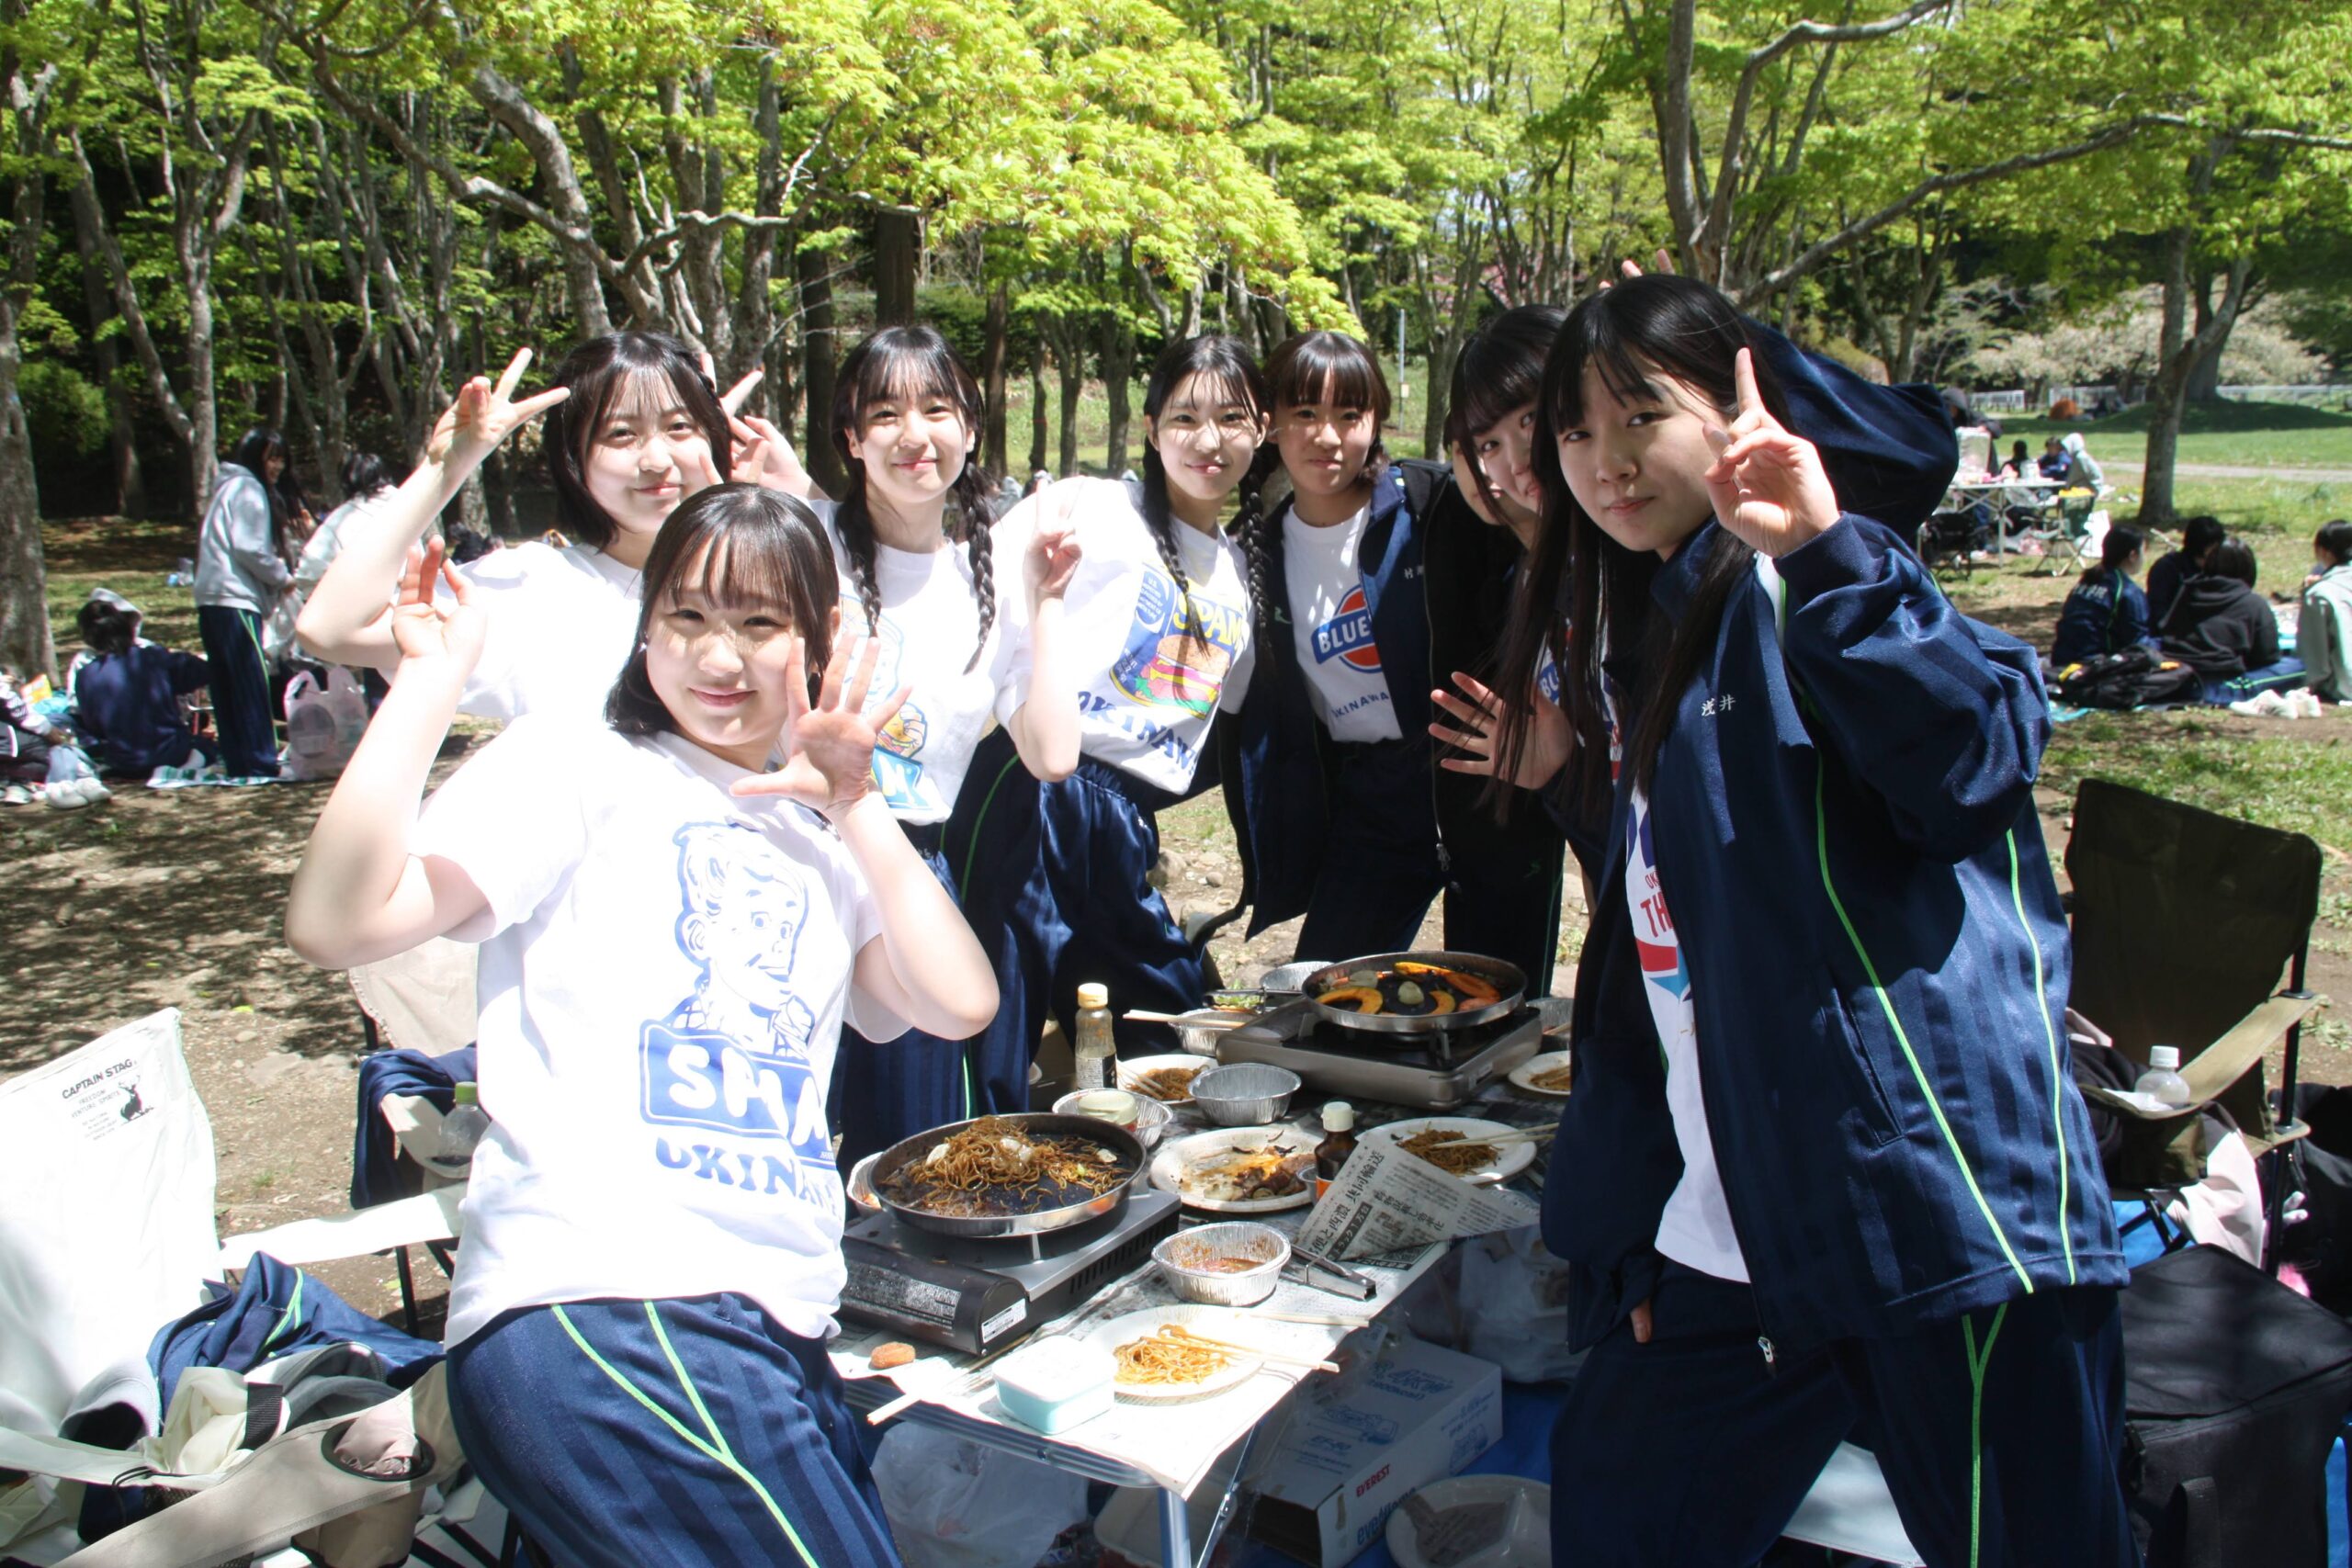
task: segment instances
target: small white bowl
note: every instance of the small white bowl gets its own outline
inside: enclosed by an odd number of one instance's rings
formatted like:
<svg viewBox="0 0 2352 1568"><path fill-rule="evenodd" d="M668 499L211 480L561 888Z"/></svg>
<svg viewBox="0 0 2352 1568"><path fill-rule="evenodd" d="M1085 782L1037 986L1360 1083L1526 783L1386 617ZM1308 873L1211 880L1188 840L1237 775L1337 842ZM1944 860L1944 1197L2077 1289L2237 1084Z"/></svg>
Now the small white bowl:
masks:
<svg viewBox="0 0 2352 1568"><path fill-rule="evenodd" d="M1169 1105L1139 1093L1132 1097L1138 1107L1135 1121L1131 1122L1112 1124L1124 1125L1138 1138L1148 1149L1153 1146L1165 1133L1173 1118L1173 1112ZM1103 1091L1077 1091L1064 1096L1054 1102L1052 1109L1056 1114L1083 1115L1088 1113L1078 1109L1078 1101L1087 1094Z"/></svg>

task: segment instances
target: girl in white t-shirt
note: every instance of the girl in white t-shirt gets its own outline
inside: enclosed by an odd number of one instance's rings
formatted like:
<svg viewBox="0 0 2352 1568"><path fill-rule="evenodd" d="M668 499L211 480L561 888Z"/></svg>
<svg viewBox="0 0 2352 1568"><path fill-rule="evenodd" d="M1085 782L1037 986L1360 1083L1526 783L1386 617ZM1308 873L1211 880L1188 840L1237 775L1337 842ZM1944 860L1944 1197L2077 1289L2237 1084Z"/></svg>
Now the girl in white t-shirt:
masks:
<svg viewBox="0 0 2352 1568"><path fill-rule="evenodd" d="M325 661L389 671L398 661L387 605L407 554L485 458L514 430L544 412L542 446L556 505L556 526L573 543L562 548L534 542L493 552L458 569L491 617L487 642L460 703L462 712L505 720L537 710L597 714L628 651L639 600L639 577L659 527L684 498L730 475L805 494L807 480L782 434L763 420L734 420L686 345L663 333L625 332L585 340L562 361L551 389L517 400L513 395L532 355L521 351L495 383L477 375L435 425L420 465L398 491L345 524L336 557L304 604L295 629L305 649ZM729 400L748 392L748 381L729 392Z"/></svg>
<svg viewBox="0 0 2352 1568"><path fill-rule="evenodd" d="M634 649L600 721L575 713L530 715L507 728L416 813L430 766L492 628L477 594L452 571L455 606L433 598L437 541L408 569L391 629L402 655L390 693L320 818L288 901L288 940L309 960L336 967L384 958L438 934L481 942L480 1086L493 1124L474 1158L448 1319L451 1405L470 1461L532 1535L565 1562L614 1564L778 1562L815 1568L896 1562L824 1346L842 1280L841 1185L829 1155L822 1094L844 1016L876 1038L911 1024L953 1038L983 1027L996 1004L985 954L874 790L870 756L893 701L865 710L878 649L871 639L840 638L830 547L805 506L756 486L708 489L673 516L650 557Z"/></svg>
<svg viewBox="0 0 2352 1568"><path fill-rule="evenodd" d="M831 428L848 475L843 495L831 513L844 625L876 633L880 650L876 690L904 689L905 699L884 727L873 759L876 791L944 886L954 886L941 849L942 832L978 745L993 723L1004 726L1027 769L1039 779L1065 778L1078 762L1077 707L1059 647L1063 595L1080 555L1074 536L1058 519L1029 532L1019 558L1018 588L1001 592L989 525L988 484L970 457L983 421L978 385L933 328L886 327L853 347L839 371ZM844 1170L866 1154L982 1111L967 1040L915 1030L884 1049L843 1053L831 1101Z"/></svg>
<svg viewBox="0 0 2352 1568"><path fill-rule="evenodd" d="M1379 435L1391 404L1376 359L1362 342L1336 332L1311 332L1284 342L1265 369L1274 405L1272 434L1293 492L1249 537L1262 665L1239 721L1239 834L1256 931L1304 912L1297 956L1334 961L1408 947L1443 880L1430 772L1425 675L1430 644L1419 523L1403 478L1384 452Z"/></svg>
<svg viewBox="0 0 2352 1568"><path fill-rule="evenodd" d="M988 1109L1026 1110L1028 1068L1046 1017L1070 1018L1080 983L1106 984L1120 1008L1175 1011L1199 1005L1206 986L1199 947L1180 931L1148 876L1159 857L1155 811L1191 795L1216 771L1200 772L1217 715L1239 708L1256 654L1244 556L1224 524L1238 499L1240 530L1252 528L1273 454L1264 444L1271 405L1261 371L1237 339L1211 334L1170 344L1152 370L1143 400L1147 437L1139 492L1113 480L1070 479L1018 504L996 525L1001 548L1020 548L1041 517L1066 509L1085 551L1066 595L1064 642L1077 688L1081 761L1069 780L1036 785L1001 743L982 751L950 830L950 852L966 910L992 950L1003 1000L996 1021L978 1043Z"/></svg>

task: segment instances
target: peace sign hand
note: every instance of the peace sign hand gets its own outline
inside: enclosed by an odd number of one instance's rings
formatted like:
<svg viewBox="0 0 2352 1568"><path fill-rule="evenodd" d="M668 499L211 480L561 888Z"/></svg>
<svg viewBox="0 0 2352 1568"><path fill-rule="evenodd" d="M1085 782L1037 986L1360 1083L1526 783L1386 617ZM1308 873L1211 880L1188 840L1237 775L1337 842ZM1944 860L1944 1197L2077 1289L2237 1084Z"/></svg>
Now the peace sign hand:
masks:
<svg viewBox="0 0 2352 1568"><path fill-rule="evenodd" d="M514 429L571 397L569 387L557 387L516 402L512 394L533 357L530 348L519 350L493 385L485 376L477 375L461 386L457 400L436 423L426 442L425 457L459 476L469 473Z"/></svg>
<svg viewBox="0 0 2352 1568"><path fill-rule="evenodd" d="M1709 430L1709 440L1718 447L1715 460L1703 475L1716 515L1723 525L1761 553L1776 558L1787 554L1829 528L1840 514L1838 501L1815 445L1789 432L1766 409L1756 381L1751 351L1742 347L1735 364L1740 408L1726 435Z"/></svg>
<svg viewBox="0 0 2352 1568"><path fill-rule="evenodd" d="M781 770L736 781L730 793L741 797L782 795L837 818L873 789L872 757L880 734L909 696L911 687L903 686L871 714L864 712L880 648L878 638L837 637L815 705L806 700L806 640L796 636L786 666L787 717L784 739L790 751Z"/></svg>
<svg viewBox="0 0 2352 1568"><path fill-rule="evenodd" d="M1456 671L1452 679L1469 701L1440 689L1430 692L1432 703L1457 722L1461 728L1433 722L1428 727L1430 736L1470 754L1465 758L1442 758L1439 764L1448 771L1483 776L1497 776L1521 788L1541 789L1564 768L1573 749L1573 730L1559 705L1532 692L1516 758L1506 761L1498 754L1505 707L1498 694L1468 675Z"/></svg>
<svg viewBox="0 0 2352 1568"><path fill-rule="evenodd" d="M409 550L390 622L390 632L401 657L401 669L447 667L461 681L477 664L486 639L488 610L473 602L469 584L447 564L445 543L436 537ZM435 600L435 587L445 581L458 601L454 609L444 609Z"/></svg>

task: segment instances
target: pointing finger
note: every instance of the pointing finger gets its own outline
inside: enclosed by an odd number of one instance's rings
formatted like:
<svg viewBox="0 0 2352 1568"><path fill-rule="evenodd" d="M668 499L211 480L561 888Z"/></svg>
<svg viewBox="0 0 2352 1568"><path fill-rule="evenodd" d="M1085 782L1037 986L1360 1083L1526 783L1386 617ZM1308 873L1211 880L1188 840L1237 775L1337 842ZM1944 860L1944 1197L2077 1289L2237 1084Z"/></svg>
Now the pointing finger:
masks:
<svg viewBox="0 0 2352 1568"><path fill-rule="evenodd" d="M1753 413L1766 418L1770 417L1759 390L1755 374L1752 350L1743 347L1737 353L1736 359L1736 375L1741 414L1745 416Z"/></svg>
<svg viewBox="0 0 2352 1568"><path fill-rule="evenodd" d="M509 398L529 365L533 356L532 349L525 347L518 350L495 384L494 396L501 400Z"/></svg>

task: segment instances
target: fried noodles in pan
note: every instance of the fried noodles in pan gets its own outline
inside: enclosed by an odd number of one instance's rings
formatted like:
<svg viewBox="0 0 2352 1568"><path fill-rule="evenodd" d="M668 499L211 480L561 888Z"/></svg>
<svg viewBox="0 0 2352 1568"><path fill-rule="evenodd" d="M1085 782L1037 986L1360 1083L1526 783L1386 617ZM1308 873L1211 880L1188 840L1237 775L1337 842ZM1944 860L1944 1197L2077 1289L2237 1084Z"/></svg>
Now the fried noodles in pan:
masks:
<svg viewBox="0 0 2352 1568"><path fill-rule="evenodd" d="M1081 1201L1117 1187L1133 1174L1115 1150L1082 1137L1029 1134L1020 1124L997 1117L983 1117L934 1145L922 1158L909 1161L884 1179L883 1185L895 1201L943 1217L978 1217L1030 1212Z"/></svg>
<svg viewBox="0 0 2352 1568"><path fill-rule="evenodd" d="M1494 1161L1496 1151L1490 1145L1464 1141L1464 1134L1455 1130L1429 1129L1399 1141L1397 1147L1456 1177L1466 1177Z"/></svg>
<svg viewBox="0 0 2352 1568"><path fill-rule="evenodd" d="M1176 1385L1201 1383L1225 1369L1234 1358L1224 1348L1188 1338L1174 1325L1164 1325L1157 1334L1116 1346L1114 1383L1132 1385Z"/></svg>

